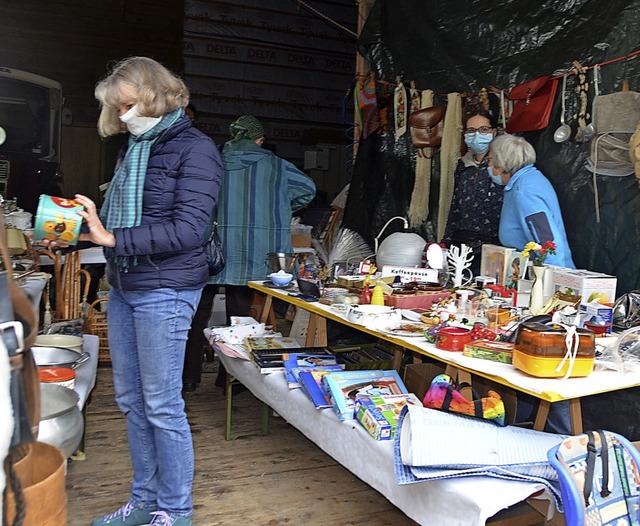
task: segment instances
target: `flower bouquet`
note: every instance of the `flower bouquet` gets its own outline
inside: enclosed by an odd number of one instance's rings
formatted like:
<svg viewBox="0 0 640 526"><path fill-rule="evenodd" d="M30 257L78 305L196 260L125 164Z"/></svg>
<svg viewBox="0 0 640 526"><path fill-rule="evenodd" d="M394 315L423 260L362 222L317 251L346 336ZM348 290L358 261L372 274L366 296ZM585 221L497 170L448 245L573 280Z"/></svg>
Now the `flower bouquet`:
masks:
<svg viewBox="0 0 640 526"><path fill-rule="evenodd" d="M556 253L556 244L551 241L548 241L542 244L532 241L526 244L522 252L522 257L526 259L531 258L533 266L544 266L544 263L548 255Z"/></svg>

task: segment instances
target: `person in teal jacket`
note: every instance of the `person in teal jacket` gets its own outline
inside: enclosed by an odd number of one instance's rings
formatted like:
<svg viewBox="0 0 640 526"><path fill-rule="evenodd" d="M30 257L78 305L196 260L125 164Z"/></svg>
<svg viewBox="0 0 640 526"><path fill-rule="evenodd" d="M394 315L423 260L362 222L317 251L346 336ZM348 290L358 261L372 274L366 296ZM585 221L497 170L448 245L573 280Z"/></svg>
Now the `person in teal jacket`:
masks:
<svg viewBox="0 0 640 526"><path fill-rule="evenodd" d="M536 153L532 145L523 138L515 135L505 134L493 140L490 147L488 172L493 181L504 186L504 195L499 228L499 238L502 246L515 248L521 251L528 242L533 241L541 244L552 240L556 246L556 253L548 255L545 263L570 268L575 268L566 234L559 203L555 190L547 178L535 167Z"/></svg>
<svg viewBox="0 0 640 526"><path fill-rule="evenodd" d="M225 264L223 271L211 280L215 283L236 286L245 286L247 281L265 279L270 272L266 254L274 252L292 252L290 224L292 213L308 205L315 196L316 188L312 180L292 164L261 147L264 141L264 129L254 116L242 116L230 125L231 140L226 143L223 150L223 179L218 208L218 231L222 241Z"/></svg>
<svg viewBox="0 0 640 526"><path fill-rule="evenodd" d="M203 295L209 297L211 302L218 285L224 285L227 324L232 316L250 316L254 291L245 284L249 281L266 279L271 270L267 261L267 254L276 252L293 253L290 228L292 213L308 205L315 196L316 187L314 182L294 165L263 148L264 138L264 127L254 116L242 115L230 125L231 140L226 143L223 149L223 174L217 212L218 232L222 242L225 266L220 274L211 277ZM196 333L201 334L207 323L199 328L196 314L189 339ZM215 384L224 387L225 375L221 367ZM204 308L208 319L211 304Z"/></svg>

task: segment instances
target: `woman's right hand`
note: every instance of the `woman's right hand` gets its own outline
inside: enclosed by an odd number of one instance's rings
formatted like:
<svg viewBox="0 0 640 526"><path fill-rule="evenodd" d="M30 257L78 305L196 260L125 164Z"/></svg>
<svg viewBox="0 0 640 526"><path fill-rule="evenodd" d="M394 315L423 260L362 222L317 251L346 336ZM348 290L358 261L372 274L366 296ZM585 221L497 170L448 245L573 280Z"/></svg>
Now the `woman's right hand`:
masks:
<svg viewBox="0 0 640 526"><path fill-rule="evenodd" d="M114 247L116 243L114 234L106 230L98 215L95 203L87 197L77 193L74 198L77 202L84 206L84 210L78 212L84 219L89 229L89 233L81 233L79 237L80 241L90 241L98 245L108 247Z"/></svg>

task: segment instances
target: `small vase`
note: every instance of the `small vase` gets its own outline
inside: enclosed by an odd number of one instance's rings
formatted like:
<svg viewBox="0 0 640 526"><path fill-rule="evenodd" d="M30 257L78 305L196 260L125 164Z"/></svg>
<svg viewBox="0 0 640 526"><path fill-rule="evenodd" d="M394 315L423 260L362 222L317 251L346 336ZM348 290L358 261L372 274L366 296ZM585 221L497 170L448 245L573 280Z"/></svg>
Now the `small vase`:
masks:
<svg viewBox="0 0 640 526"><path fill-rule="evenodd" d="M532 286L530 298L529 308L530 314L535 315L540 311L544 305L544 289L543 278L546 267L534 265L532 268L534 273L535 278Z"/></svg>

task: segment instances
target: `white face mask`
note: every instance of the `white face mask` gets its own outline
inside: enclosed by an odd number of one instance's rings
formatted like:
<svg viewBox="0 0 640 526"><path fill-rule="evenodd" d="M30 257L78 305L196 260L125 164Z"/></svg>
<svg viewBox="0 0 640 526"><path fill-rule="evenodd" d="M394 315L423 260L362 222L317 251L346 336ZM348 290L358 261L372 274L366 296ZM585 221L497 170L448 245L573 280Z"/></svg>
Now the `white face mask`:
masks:
<svg viewBox="0 0 640 526"><path fill-rule="evenodd" d="M119 118L126 126L130 133L135 136L140 136L151 129L161 121L162 117L143 117L138 114L138 106L136 103L132 108Z"/></svg>

